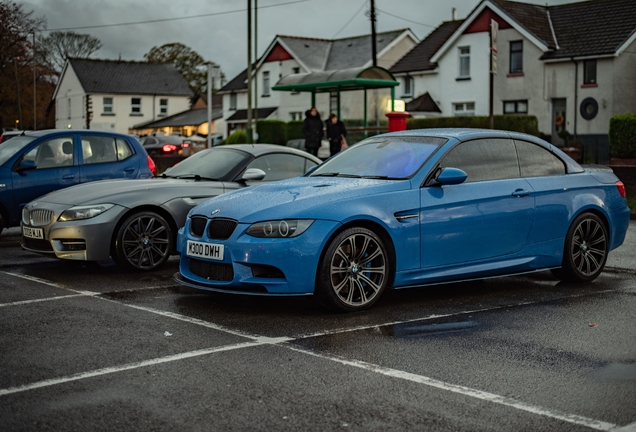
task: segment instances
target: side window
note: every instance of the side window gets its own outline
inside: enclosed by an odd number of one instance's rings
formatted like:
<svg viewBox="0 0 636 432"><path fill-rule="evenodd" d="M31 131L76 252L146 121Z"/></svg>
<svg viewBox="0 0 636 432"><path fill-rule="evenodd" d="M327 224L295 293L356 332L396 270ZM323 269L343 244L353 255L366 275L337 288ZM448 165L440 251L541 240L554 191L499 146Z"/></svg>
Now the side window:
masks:
<svg viewBox="0 0 636 432"><path fill-rule="evenodd" d="M124 139L118 138L116 139L117 153L117 159L118 161L122 161L126 159L132 155L133 153L129 145Z"/></svg>
<svg viewBox="0 0 636 432"><path fill-rule="evenodd" d="M44 141L23 156L23 160L33 160L36 164L36 169L54 168L66 166L72 166L74 163L74 148L72 136L67 136Z"/></svg>
<svg viewBox="0 0 636 432"><path fill-rule="evenodd" d="M481 139L461 143L450 150L448 154L443 158L440 165L442 168L449 167L458 168L466 172L467 176L466 183L493 180L513 178L519 178L520 175L516 152L512 140L506 139Z"/></svg>
<svg viewBox="0 0 636 432"><path fill-rule="evenodd" d="M267 174L263 180L265 182L273 181L301 176L305 173L305 158L289 154L268 154L260 157L251 162L247 168L257 168L262 170Z"/></svg>
<svg viewBox="0 0 636 432"><path fill-rule="evenodd" d="M557 157L547 150L538 145L523 141L515 141L515 145L518 153L521 177L536 177L543 176L562 175L566 173L565 164Z"/></svg>
<svg viewBox="0 0 636 432"><path fill-rule="evenodd" d="M305 167L304 171L305 173L311 168L317 165L319 165L318 164L309 159L305 159Z"/></svg>
<svg viewBox="0 0 636 432"><path fill-rule="evenodd" d="M104 163L113 162L117 162L117 151L116 140L114 137L102 136L90 136L82 135L81 138L82 145L83 163L84 165Z"/></svg>

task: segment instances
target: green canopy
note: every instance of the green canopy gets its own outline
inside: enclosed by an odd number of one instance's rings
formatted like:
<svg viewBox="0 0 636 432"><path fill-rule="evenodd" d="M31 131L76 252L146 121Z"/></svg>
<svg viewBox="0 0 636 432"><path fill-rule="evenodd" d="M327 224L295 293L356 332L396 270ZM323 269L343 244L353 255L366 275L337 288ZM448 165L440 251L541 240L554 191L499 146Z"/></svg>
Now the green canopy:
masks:
<svg viewBox="0 0 636 432"><path fill-rule="evenodd" d="M367 67L315 72L309 73L288 75L279 80L277 84L271 89L282 91L305 92L317 93L373 89L394 87L399 85L391 73L387 70L381 67Z"/></svg>

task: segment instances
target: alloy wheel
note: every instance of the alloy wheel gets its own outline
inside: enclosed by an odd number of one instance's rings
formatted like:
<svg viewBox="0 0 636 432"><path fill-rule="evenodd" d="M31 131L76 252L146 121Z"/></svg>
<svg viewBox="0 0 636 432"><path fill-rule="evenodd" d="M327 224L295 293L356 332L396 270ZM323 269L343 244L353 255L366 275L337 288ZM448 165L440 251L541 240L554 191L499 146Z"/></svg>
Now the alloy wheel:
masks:
<svg viewBox="0 0 636 432"><path fill-rule="evenodd" d="M124 226L121 241L122 251L126 261L135 268L143 270L150 270L162 264L168 257L170 253L170 231L165 221L157 215L151 214L143 214L133 218Z"/></svg>
<svg viewBox="0 0 636 432"><path fill-rule="evenodd" d="M575 229L571 244L571 254L574 266L578 272L587 277L591 276L598 272L604 264L607 251L607 240L605 231L600 222L594 219L589 218L581 221Z"/></svg>

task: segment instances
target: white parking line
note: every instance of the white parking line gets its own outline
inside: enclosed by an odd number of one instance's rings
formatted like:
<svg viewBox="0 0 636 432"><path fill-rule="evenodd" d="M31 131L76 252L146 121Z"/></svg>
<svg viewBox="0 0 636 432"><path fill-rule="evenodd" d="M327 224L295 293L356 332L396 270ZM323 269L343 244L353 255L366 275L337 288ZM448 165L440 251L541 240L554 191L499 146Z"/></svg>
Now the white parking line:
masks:
<svg viewBox="0 0 636 432"><path fill-rule="evenodd" d="M84 297L84 294L71 294L73 295L58 296L49 298L39 299L28 300L12 302L10 303L0 304L0 307L14 306L30 304L49 301L65 299L79 297Z"/></svg>
<svg viewBox="0 0 636 432"><path fill-rule="evenodd" d="M93 377L155 365L220 352L233 350L266 344L262 341L251 341L237 344L199 350L158 358L117 366L100 369L42 381L15 387L4 389L0 389L0 396L3 396L26 391L70 382Z"/></svg>
<svg viewBox="0 0 636 432"><path fill-rule="evenodd" d="M610 431L618 427L617 425L576 415L561 413L532 405L502 396L466 387L448 383L431 378L385 367L361 361L353 360L347 360L320 354L310 351L286 345L286 347L292 350L345 365L356 367L387 376L406 380L451 392L490 402L515 408L520 410L547 417L603 431Z"/></svg>
<svg viewBox="0 0 636 432"><path fill-rule="evenodd" d="M562 413L483 391L448 383L431 378L356 360L349 360L323 355L286 344L293 341L339 333L351 332L379 327L467 314L485 312L546 302L545 300L534 302L525 302L495 307L425 317L379 324L321 332L292 338L272 338L250 334L229 329L206 321L152 308L128 304L102 297L101 293L75 290L63 287L49 281L35 277L2 271L3 273L78 293L67 297L90 296L135 309L202 326L237 336L253 339L247 342L194 351L81 373L0 390L1 396L103 375L135 369L214 353L264 345L278 345L297 352L370 371L394 378L402 379L478 399L510 407L538 415L603 431L636 432L636 423L621 427L615 424L592 419L581 416ZM565 297L568 298L583 296L588 294L579 294ZM46 301L44 300L33 300L28 302ZM600 292L611 292L614 290L605 290ZM11 305L24 302L6 304Z"/></svg>

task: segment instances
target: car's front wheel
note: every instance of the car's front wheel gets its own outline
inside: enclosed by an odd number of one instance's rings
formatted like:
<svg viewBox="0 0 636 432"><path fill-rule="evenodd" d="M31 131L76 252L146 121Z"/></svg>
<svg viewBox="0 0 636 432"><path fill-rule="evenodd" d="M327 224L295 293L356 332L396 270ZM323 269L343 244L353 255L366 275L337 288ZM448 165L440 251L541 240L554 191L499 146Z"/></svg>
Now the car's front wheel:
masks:
<svg viewBox="0 0 636 432"><path fill-rule="evenodd" d="M154 270L161 266L168 260L171 251L173 234L167 221L160 215L154 212L146 211L132 214L121 224L115 240L113 257L117 263L126 267L144 271Z"/></svg>
<svg viewBox="0 0 636 432"><path fill-rule="evenodd" d="M585 213L578 216L571 225L566 237L564 249L562 268L551 272L559 279L571 282L588 282L594 280L602 271L606 262L609 250L609 236L604 223L599 217L591 213Z"/></svg>
<svg viewBox="0 0 636 432"><path fill-rule="evenodd" d="M344 230L331 241L319 265L315 293L318 298L326 307L341 311L355 311L367 308L374 304L380 297L386 288L390 273L390 267L386 247L381 238L372 231L365 228L356 227Z"/></svg>

